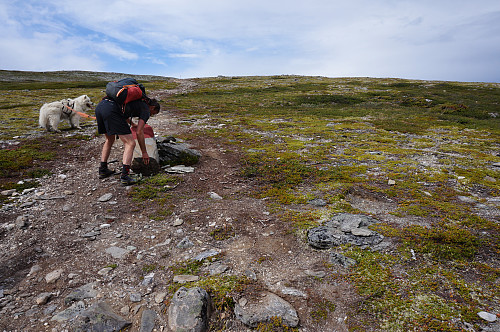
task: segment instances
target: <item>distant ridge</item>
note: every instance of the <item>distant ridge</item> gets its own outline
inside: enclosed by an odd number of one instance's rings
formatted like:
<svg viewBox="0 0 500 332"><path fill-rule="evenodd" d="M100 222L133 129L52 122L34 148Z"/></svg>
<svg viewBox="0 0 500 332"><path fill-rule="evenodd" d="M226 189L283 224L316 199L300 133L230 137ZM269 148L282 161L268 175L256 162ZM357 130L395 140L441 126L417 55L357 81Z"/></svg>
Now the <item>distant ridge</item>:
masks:
<svg viewBox="0 0 500 332"><path fill-rule="evenodd" d="M115 80L127 77L133 77L141 81L166 80L172 79L170 77L151 75L138 75L121 73L105 72L79 71L48 71L42 72L24 71L4 70L0 70L0 82L57 82L80 81L108 81Z"/></svg>

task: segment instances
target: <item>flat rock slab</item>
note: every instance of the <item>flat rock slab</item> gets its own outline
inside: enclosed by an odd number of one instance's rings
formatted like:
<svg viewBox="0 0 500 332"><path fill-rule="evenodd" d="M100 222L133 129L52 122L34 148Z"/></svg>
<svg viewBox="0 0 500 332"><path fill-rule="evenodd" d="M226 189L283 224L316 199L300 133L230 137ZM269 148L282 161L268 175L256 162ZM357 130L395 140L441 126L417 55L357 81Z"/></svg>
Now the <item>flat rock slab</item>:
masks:
<svg viewBox="0 0 500 332"><path fill-rule="evenodd" d="M236 302L234 312L237 318L246 325L252 327L257 327L259 323L263 323L268 322L271 318L276 317L281 318L283 323L284 324L290 327L295 327L299 324L299 319L296 311L291 304L273 293L267 292L263 292L260 298L241 301L241 300Z"/></svg>

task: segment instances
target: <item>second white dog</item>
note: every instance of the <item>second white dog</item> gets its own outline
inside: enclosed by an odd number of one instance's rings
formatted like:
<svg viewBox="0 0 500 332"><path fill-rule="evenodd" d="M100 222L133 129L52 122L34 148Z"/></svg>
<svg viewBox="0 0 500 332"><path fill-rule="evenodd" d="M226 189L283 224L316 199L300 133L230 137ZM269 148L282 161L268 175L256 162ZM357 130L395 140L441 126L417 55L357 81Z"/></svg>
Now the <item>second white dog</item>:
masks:
<svg viewBox="0 0 500 332"><path fill-rule="evenodd" d="M68 119L71 126L71 128L76 128L80 129L80 115L76 112L82 112L84 113L91 108L94 104L87 95L82 95L75 99L65 99L58 101L44 104L40 109L39 121L40 127L44 128L48 131L60 132L58 126L61 120Z"/></svg>

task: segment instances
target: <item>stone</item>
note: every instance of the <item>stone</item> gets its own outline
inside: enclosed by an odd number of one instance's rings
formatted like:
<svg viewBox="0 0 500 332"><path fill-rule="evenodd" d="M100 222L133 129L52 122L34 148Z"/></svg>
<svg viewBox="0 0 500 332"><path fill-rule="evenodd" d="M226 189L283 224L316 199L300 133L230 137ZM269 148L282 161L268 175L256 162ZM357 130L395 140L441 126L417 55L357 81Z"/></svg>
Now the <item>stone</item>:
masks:
<svg viewBox="0 0 500 332"><path fill-rule="evenodd" d="M188 173L192 173L194 172L194 168L192 167L181 165L177 165L175 166L166 168L165 171L165 172L170 173L181 174Z"/></svg>
<svg viewBox="0 0 500 332"><path fill-rule="evenodd" d="M194 243L188 238L190 237L186 237L182 239L177 246L178 248L185 249L189 248L194 246Z"/></svg>
<svg viewBox="0 0 500 332"><path fill-rule="evenodd" d="M147 309L149 310L143 310L142 314L140 328L139 332L152 332L154 328L157 314L155 311Z"/></svg>
<svg viewBox="0 0 500 332"><path fill-rule="evenodd" d="M318 226L320 227L313 228L309 230L307 235L308 243L313 247L319 249L326 249L341 245L346 242L342 235L336 234L333 233L330 228L323 226Z"/></svg>
<svg viewBox="0 0 500 332"><path fill-rule="evenodd" d="M396 184L396 181L394 180L388 180L388 185L392 186Z"/></svg>
<svg viewBox="0 0 500 332"><path fill-rule="evenodd" d="M287 295L295 296L300 297L307 298L307 294L299 290L298 289L285 287L281 290L282 294Z"/></svg>
<svg viewBox="0 0 500 332"><path fill-rule="evenodd" d="M8 189L10 190L5 190L1 191L1 194L5 196L10 196L16 192L16 189Z"/></svg>
<svg viewBox="0 0 500 332"><path fill-rule="evenodd" d="M178 331L203 332L208 331L208 321L211 309L211 302L209 294L203 289L199 287L188 288L182 287L174 294L168 310L168 322L169 328L173 331Z"/></svg>
<svg viewBox="0 0 500 332"><path fill-rule="evenodd" d="M19 229L26 228L29 226L29 216L27 215L21 215L16 218L15 224Z"/></svg>
<svg viewBox="0 0 500 332"><path fill-rule="evenodd" d="M161 165L169 164L172 165L186 165L188 166L196 164L202 156L200 152L194 149L190 149L188 145L183 143L174 143L167 139L159 139L157 142L157 146Z"/></svg>
<svg viewBox="0 0 500 332"><path fill-rule="evenodd" d="M299 319L296 311L291 304L273 293L268 292L264 292L261 298L249 300L244 306L240 306L239 301L236 301L234 311L236 318L246 325L255 328L261 323L268 322L271 318L276 317L280 318L284 324L290 327L295 327L299 324Z"/></svg>
<svg viewBox="0 0 500 332"><path fill-rule="evenodd" d="M98 198L98 201L101 202L106 202L110 200L113 196L113 194L111 193L107 193Z"/></svg>
<svg viewBox="0 0 500 332"><path fill-rule="evenodd" d="M110 306L104 302L98 302L80 313L75 321L72 325L72 331L79 332L89 331L102 332L116 332L121 331L131 325L131 322L113 312Z"/></svg>
<svg viewBox="0 0 500 332"><path fill-rule="evenodd" d="M348 268L356 264L357 263L354 259L350 258L338 253L332 252L330 255L330 262L333 264L340 265L345 268Z"/></svg>
<svg viewBox="0 0 500 332"><path fill-rule="evenodd" d="M58 269L49 273L45 276L45 280L48 284L56 282L61 276L63 272L63 270L62 269Z"/></svg>
<svg viewBox="0 0 500 332"><path fill-rule="evenodd" d="M150 273L145 276L144 277L142 282L141 283L142 286L149 286L154 283L153 282L155 274L156 273Z"/></svg>
<svg viewBox="0 0 500 332"><path fill-rule="evenodd" d="M219 255L220 253L221 252L215 249L211 249L211 250L206 251L199 254L195 257L194 256L193 260L200 261L204 260L204 259Z"/></svg>
<svg viewBox="0 0 500 332"><path fill-rule="evenodd" d="M357 236L367 237L373 235L373 232L367 228L353 228L355 229L351 229L351 234Z"/></svg>
<svg viewBox="0 0 500 332"><path fill-rule="evenodd" d="M222 200L223 198L221 196L214 192L208 192L208 194L211 199L218 200Z"/></svg>
<svg viewBox="0 0 500 332"><path fill-rule="evenodd" d="M130 312L130 307L128 306L124 306L120 309L120 313L123 315L128 315Z"/></svg>
<svg viewBox="0 0 500 332"><path fill-rule="evenodd" d="M178 217L175 217L173 224L174 227L181 226L184 222L184 220Z"/></svg>
<svg viewBox="0 0 500 332"><path fill-rule="evenodd" d="M113 270L113 268L111 267L107 267L102 269L97 272L98 275L105 276L109 274L109 272Z"/></svg>
<svg viewBox="0 0 500 332"><path fill-rule="evenodd" d="M39 305L43 305L47 303L50 299L52 297L52 293L46 292L38 295L36 299L36 303Z"/></svg>
<svg viewBox="0 0 500 332"><path fill-rule="evenodd" d="M48 305L43 311L43 314L47 316L48 316L53 314L57 308L57 304L52 304Z"/></svg>
<svg viewBox="0 0 500 332"><path fill-rule="evenodd" d="M173 281L181 284L189 282L199 281L199 277L194 275L175 275L173 279Z"/></svg>
<svg viewBox="0 0 500 332"><path fill-rule="evenodd" d="M305 270L304 273L306 275L311 277L320 278L324 278L326 276L326 272L322 271Z"/></svg>
<svg viewBox="0 0 500 332"><path fill-rule="evenodd" d="M308 204L319 207L323 207L327 205L327 202L322 199L318 198L319 199L315 199L308 201Z"/></svg>
<svg viewBox="0 0 500 332"><path fill-rule="evenodd" d="M218 263L216 264L211 264L209 267L209 271L210 275L218 275L223 273L229 269L229 266L228 266L224 264Z"/></svg>
<svg viewBox="0 0 500 332"><path fill-rule="evenodd" d="M244 275L248 278L253 280L257 280L257 278L256 274L253 270L249 269L247 269L244 271Z"/></svg>
<svg viewBox="0 0 500 332"><path fill-rule="evenodd" d="M79 314L85 310L85 305L83 301L79 301L68 308L58 313L50 319L59 322L63 322L74 318L79 315Z"/></svg>
<svg viewBox="0 0 500 332"><path fill-rule="evenodd" d="M357 236L350 234L345 234L345 237L346 243L350 243L359 246L371 246L371 247L375 246L379 244L383 241L384 237L384 236L376 232L371 231L374 233L372 235L368 236Z"/></svg>
<svg viewBox="0 0 500 332"><path fill-rule="evenodd" d="M478 316L484 320L485 320L491 323L491 322L495 322L497 320L497 316L488 312L482 311L480 312L478 312Z"/></svg>
<svg viewBox="0 0 500 332"><path fill-rule="evenodd" d="M340 213L331 218L330 222L337 223L348 230L359 227L366 227L373 224L379 222L372 217L361 214Z"/></svg>
<svg viewBox="0 0 500 332"><path fill-rule="evenodd" d="M130 301L133 302L140 302L142 298L141 294L137 293L131 293L129 297Z"/></svg>
<svg viewBox="0 0 500 332"><path fill-rule="evenodd" d="M471 197L467 196L457 196L457 197L461 202L468 203L476 203L476 200Z"/></svg>
<svg viewBox="0 0 500 332"><path fill-rule="evenodd" d="M69 294L65 297L64 302L67 305L72 302L76 301L80 301L85 299L98 297L97 296L97 290L94 289L97 283L93 282L82 286L74 290Z"/></svg>
<svg viewBox="0 0 500 332"><path fill-rule="evenodd" d="M130 251L131 250L121 248L119 247L113 246L106 249L105 252L109 254L114 258L121 259L125 257Z"/></svg>
<svg viewBox="0 0 500 332"><path fill-rule="evenodd" d="M346 214L345 218L340 221L340 230L343 232L351 232L353 228L354 229L360 227L361 221L362 220L354 215L347 216Z"/></svg>
<svg viewBox="0 0 500 332"><path fill-rule="evenodd" d="M496 179L490 176L485 176L484 179L484 181L491 182L493 183L496 182Z"/></svg>
<svg viewBox="0 0 500 332"><path fill-rule="evenodd" d="M28 275L31 276L35 274L41 270L41 269L40 265L33 265L30 270L30 271Z"/></svg>
<svg viewBox="0 0 500 332"><path fill-rule="evenodd" d="M155 303L159 304L163 302L167 295L167 293L165 292L161 292L156 294L155 293L154 299Z"/></svg>

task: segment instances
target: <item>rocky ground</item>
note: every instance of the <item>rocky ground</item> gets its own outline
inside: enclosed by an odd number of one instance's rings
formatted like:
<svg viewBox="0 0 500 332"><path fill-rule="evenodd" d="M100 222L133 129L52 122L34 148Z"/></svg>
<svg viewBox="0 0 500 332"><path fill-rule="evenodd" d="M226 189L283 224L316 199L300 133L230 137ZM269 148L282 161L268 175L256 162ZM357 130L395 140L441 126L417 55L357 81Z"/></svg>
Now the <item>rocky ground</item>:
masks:
<svg viewBox="0 0 500 332"><path fill-rule="evenodd" d="M326 248L339 237L348 242L343 233L358 234L361 240L372 235L379 250L391 250L390 242L370 232L360 223L348 229L341 221L333 221L331 227L338 230L317 238L316 248L281 226L275 214L267 208L266 201L250 196L256 184L240 176L239 153L214 140L196 136L187 143L203 155L192 173L177 174L183 180L170 190L171 196L168 202L173 213L160 221L149 218L157 206L136 203L128 194L133 188L120 186L118 178L97 179L97 170L103 138L99 137L84 143L76 150L62 151L53 166L53 175L41 179L41 186L13 197L13 202L5 206L0 213L0 281L0 331L62 331L75 329L75 313L98 303L105 303L105 309L131 323L129 331L168 331L167 311L172 295L170 285L183 280L168 268L177 262L191 260L201 254L217 254L218 259L204 264L203 275L247 276L260 285L257 296L272 293L289 303L298 315L300 331L348 331L346 319L356 320L352 311L360 299L350 285L338 276L351 264L348 260L317 248ZM177 124L184 120L181 112L169 109L148 121L158 135L176 137L205 125L201 121L188 127ZM227 331L246 331L251 329L231 313L221 317ZM312 314L319 300L335 304L334 312L319 319ZM185 80L178 90L155 91L155 96L165 98L168 94L183 92L193 87L194 83ZM373 198L353 195L353 204L373 209ZM217 229L231 229L234 235L218 241L210 234ZM234 300L243 307L253 296L237 294ZM121 160L121 147L116 143L110 159ZM322 202L312 202L315 208L322 209ZM96 128L89 126L82 131L93 132ZM337 262L333 268L325 264Z"/></svg>
<svg viewBox="0 0 500 332"><path fill-rule="evenodd" d="M120 186L118 178L98 179L97 170L103 138L99 137L83 144L79 149L62 152L53 167L53 175L41 179L41 186L13 197L13 203L4 207L1 212L0 320L0 331L62 331L74 328L71 313L63 310L87 307L94 303L105 302L112 311L132 323L130 331L146 331L148 313L156 331L168 330L166 310L174 275L168 267L179 261L191 260L199 254L215 249L221 258L206 268L207 273L255 277L265 288L289 302L297 311L302 331L336 331L346 331L345 319L356 296L347 284L322 283L318 277L327 277L331 270L324 267L329 253L314 250L286 229L281 228L274 215L266 209L266 201L250 197L253 184L239 175L238 155L215 142L198 136L188 143L203 154L193 173L181 174L182 182L170 192L173 215L162 220L153 220L147 217L154 207L139 208L127 194L132 188ZM156 133L163 136L178 136L186 127L176 125L183 115L169 110L149 120ZM318 323L311 320L309 302L316 298L327 299L336 304L335 314ZM232 228L235 236L218 242L210 234L214 229ZM244 331L249 329L233 317L225 317L227 330ZM121 147L117 144L110 159L121 160ZM185 85L178 91L158 91L157 95L179 92L190 87ZM74 298L68 296L78 289L86 295ZM86 127L84 131L94 131L93 127Z"/></svg>

